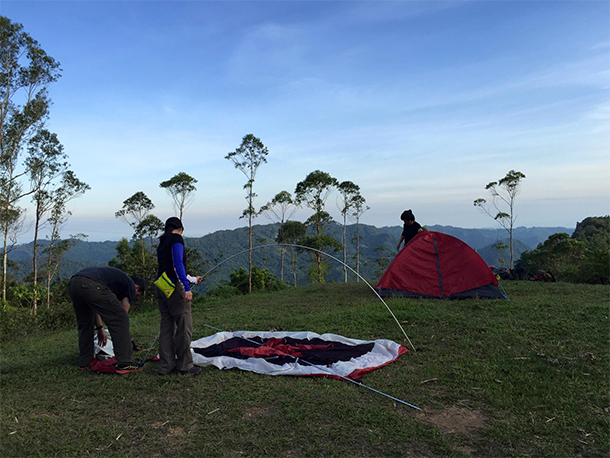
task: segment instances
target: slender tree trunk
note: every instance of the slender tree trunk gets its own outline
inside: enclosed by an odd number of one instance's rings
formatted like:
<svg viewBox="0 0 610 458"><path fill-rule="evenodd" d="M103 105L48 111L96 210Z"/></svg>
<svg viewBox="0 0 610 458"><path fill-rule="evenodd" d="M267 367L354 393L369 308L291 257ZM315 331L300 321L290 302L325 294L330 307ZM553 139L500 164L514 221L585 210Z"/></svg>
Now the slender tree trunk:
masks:
<svg viewBox="0 0 610 458"><path fill-rule="evenodd" d="M285 247L282 246L281 249L281 280L283 283L284 279L284 265L285 251Z"/></svg>
<svg viewBox="0 0 610 458"><path fill-rule="evenodd" d="M253 200L252 191L252 187L250 187L249 196L249 265L248 286L248 290L250 295L252 292L252 256L253 240L252 217L252 198Z"/></svg>
<svg viewBox="0 0 610 458"><path fill-rule="evenodd" d="M322 265L322 263L321 254L316 252L317 267L318 275L318 282L321 283L323 282Z"/></svg>
<svg viewBox="0 0 610 458"><path fill-rule="evenodd" d="M47 309L50 309L50 292L51 276L50 269L47 273L47 277L46 294L46 301Z"/></svg>
<svg viewBox="0 0 610 458"><path fill-rule="evenodd" d="M282 246L281 249L281 261L280 278L283 283L284 280L284 262L286 246ZM280 232L279 236L281 241L282 239L283 241L283 235L281 234L282 228L284 224L284 218L282 217L279 230Z"/></svg>
<svg viewBox="0 0 610 458"><path fill-rule="evenodd" d="M361 281L360 280L359 273L360 275L359 267L360 269L360 247L359 226L359 218L357 218L356 221L356 271L358 274L357 278L357 282Z"/></svg>
<svg viewBox="0 0 610 458"><path fill-rule="evenodd" d="M2 210L5 214L4 222L3 245L3 268L2 291L2 297L3 301L6 301L7 289L7 279L8 243L9 223L9 219L10 201L12 188L9 182L8 194L3 202L3 206ZM11 175L12 177L12 170Z"/></svg>
<svg viewBox="0 0 610 458"><path fill-rule="evenodd" d="M513 244L513 237L514 215L514 203L513 198L511 195L510 202L510 228L509 233L510 255L510 269L513 269L513 261L514 257Z"/></svg>
<svg viewBox="0 0 610 458"><path fill-rule="evenodd" d="M511 225L509 233L510 254L510 269L513 269L513 258L514 254L513 249L513 231L512 222Z"/></svg>
<svg viewBox="0 0 610 458"><path fill-rule="evenodd" d="M344 282L347 283L348 281L347 267L346 238L346 213L343 214L344 219L343 230L343 260L344 266L343 264L344 276Z"/></svg>
<svg viewBox="0 0 610 458"><path fill-rule="evenodd" d="M37 312L38 299L37 295L38 271L37 267L38 255L38 242L39 224L39 220L38 215L36 218L34 235L33 248L33 280L34 292L32 306L32 312L35 316Z"/></svg>
<svg viewBox="0 0 610 458"><path fill-rule="evenodd" d="M3 251L3 270L2 293L2 297L3 301L6 301L7 285L7 261L8 255L7 251L8 247L8 222L4 232Z"/></svg>
<svg viewBox="0 0 610 458"><path fill-rule="evenodd" d="M294 247L291 247L292 253L292 264L293 272L294 286L296 289L297 285L297 256L295 252Z"/></svg>
<svg viewBox="0 0 610 458"><path fill-rule="evenodd" d="M47 309L50 309L50 300L51 294L50 294L52 274L51 267L52 269L52 248L53 240L51 240L51 244L49 248L47 262L47 270L46 275L47 273L46 286L46 303Z"/></svg>

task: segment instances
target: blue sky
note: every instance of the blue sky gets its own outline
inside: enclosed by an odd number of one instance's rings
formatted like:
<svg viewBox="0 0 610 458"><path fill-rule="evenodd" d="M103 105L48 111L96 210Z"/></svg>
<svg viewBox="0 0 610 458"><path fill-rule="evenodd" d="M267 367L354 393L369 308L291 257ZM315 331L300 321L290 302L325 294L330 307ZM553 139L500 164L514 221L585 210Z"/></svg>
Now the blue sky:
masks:
<svg viewBox="0 0 610 458"><path fill-rule="evenodd" d="M283 189L291 192L308 173L317 169L359 185L370 209L360 221L378 226L400 225L399 213L410 207L420 223L493 228L495 223L472 205L477 197L487 197L485 186L515 168L526 175L517 203L518 226L573 226L586 217L610 214L610 2L601 1L363 1L219 1L66 1L1 1L0 13L21 24L62 67L64 76L49 89L54 103L48 127L62 140L74 172L93 189L70 205L73 213L64 234L87 233L92 241L132 236L127 224L113 217L126 198L141 190L157 205L153 213L163 219L173 214L171 199L158 184L183 171L198 179L196 197L184 216L188 237L246 225L239 217L246 205L243 188L246 179L224 156L238 147L243 136L252 132L269 148L268 163L260 166L254 186L258 208ZM329 197L327 211L339 218L335 196ZM302 209L294 217L304 221L311 213Z"/></svg>

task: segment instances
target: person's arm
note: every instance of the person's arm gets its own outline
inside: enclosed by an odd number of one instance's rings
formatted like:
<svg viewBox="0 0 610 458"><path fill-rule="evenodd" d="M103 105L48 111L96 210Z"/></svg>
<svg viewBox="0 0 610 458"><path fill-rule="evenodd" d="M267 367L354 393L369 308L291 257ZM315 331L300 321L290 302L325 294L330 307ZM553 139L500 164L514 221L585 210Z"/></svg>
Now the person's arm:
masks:
<svg viewBox="0 0 610 458"><path fill-rule="evenodd" d="M180 243L173 243L172 248L173 263L176 271L176 274L183 285L185 290L185 300L188 302L192 301L192 292L190 289L190 283L187 277L183 258L184 250L184 246Z"/></svg>
<svg viewBox="0 0 610 458"><path fill-rule="evenodd" d="M201 276L197 276L195 277L188 274L187 273L187 278L189 282L193 284L197 284L202 281L203 277Z"/></svg>
<svg viewBox="0 0 610 458"><path fill-rule="evenodd" d="M101 348L107 344L107 337L104 330L102 321L100 315L96 314L95 315L95 328L97 331L98 344Z"/></svg>
<svg viewBox="0 0 610 458"><path fill-rule="evenodd" d="M130 307L130 302L128 298L126 297L121 300L121 304L124 310L128 313L129 313Z"/></svg>
<svg viewBox="0 0 610 458"><path fill-rule="evenodd" d="M399 242L396 248L398 249L396 250L400 250L400 247L403 241L404 241L404 237L405 236L401 235Z"/></svg>
<svg viewBox="0 0 610 458"><path fill-rule="evenodd" d="M173 262L177 277L182 283L186 291L190 291L190 283L188 279L184 263L184 246L180 243L174 243L172 246L172 250Z"/></svg>

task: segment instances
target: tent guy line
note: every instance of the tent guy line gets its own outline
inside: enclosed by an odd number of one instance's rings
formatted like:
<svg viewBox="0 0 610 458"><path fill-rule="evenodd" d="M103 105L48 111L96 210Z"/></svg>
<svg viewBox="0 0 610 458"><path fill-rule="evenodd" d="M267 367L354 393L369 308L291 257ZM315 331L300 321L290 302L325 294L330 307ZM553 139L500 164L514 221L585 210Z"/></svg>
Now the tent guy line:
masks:
<svg viewBox="0 0 610 458"><path fill-rule="evenodd" d="M324 255L336 261L346 267L367 285L384 305L391 315L399 327L414 352L416 352L416 349L402 326L393 312L376 290L357 272L347 264L335 257L325 252L306 246L295 244L265 244L240 251L222 261L207 271L202 277L204 278L221 265L239 255L246 253L255 249L273 247L294 247L313 251Z"/></svg>
<svg viewBox="0 0 610 458"><path fill-rule="evenodd" d="M400 403L407 406L421 411L422 409L414 405L390 395L374 388L368 386L362 383L332 371L322 366L313 364L302 358L295 357L295 356L276 349L276 353L281 356L289 357L293 359L297 362L299 361L306 364L306 365L313 366L327 373L332 376L348 381L358 386L362 387ZM263 345L262 344L246 337L238 336L239 338L256 345L259 347ZM204 326L219 332L227 332L215 327L204 323Z"/></svg>

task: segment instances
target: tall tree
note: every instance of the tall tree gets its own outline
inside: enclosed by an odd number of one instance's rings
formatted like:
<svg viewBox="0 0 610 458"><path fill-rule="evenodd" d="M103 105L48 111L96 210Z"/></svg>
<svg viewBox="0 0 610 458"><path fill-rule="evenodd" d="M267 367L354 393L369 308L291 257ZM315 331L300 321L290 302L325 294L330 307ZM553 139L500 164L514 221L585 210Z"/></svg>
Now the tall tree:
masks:
<svg viewBox="0 0 610 458"><path fill-rule="evenodd" d="M347 218L355 204L355 200L360 196L360 190L359 186L350 181L342 181L337 187L341 197L340 206L339 208L343 219L342 246L343 254L344 283L348 283L347 262L347 243L346 239L347 225Z"/></svg>
<svg viewBox="0 0 610 458"><path fill-rule="evenodd" d="M508 232L509 236L510 263L509 268L513 268L514 253L513 246L513 230L517 215L515 212L515 205L516 197L520 190L521 181L527 177L522 173L511 169L503 178L496 182L489 182L484 189L488 190L492 198L491 207L485 199L481 198L475 200L473 205L479 208L486 214L495 220L502 227ZM505 206L507 211L502 211L501 206Z"/></svg>
<svg viewBox="0 0 610 458"><path fill-rule="evenodd" d="M184 210L191 204L194 197L193 194L197 188L193 185L199 181L182 171L174 176L169 180L161 182L159 187L166 189L166 190L172 198L176 210L179 214L179 217L182 221Z"/></svg>
<svg viewBox="0 0 610 458"><path fill-rule="evenodd" d="M245 185L247 206L241 217L248 218L249 230L249 285L248 290L250 294L252 290L252 259L253 237L252 219L256 217L257 213L254 207L254 199L256 195L253 191L253 186L258 169L261 164L267 162L268 151L260 139L251 134L249 134L243 137L241 145L235 151L228 153L225 159L232 161L236 169L240 170L246 177L247 181Z"/></svg>
<svg viewBox="0 0 610 458"><path fill-rule="evenodd" d="M19 199L32 192L23 193L19 181L28 171L18 169L20 155L33 136L43 127L48 115L51 102L48 96L47 87L59 78L61 70L58 63L43 50L37 41L24 32L22 24L13 22L5 16L0 16L0 187L2 194L0 213L3 237L3 299L6 299L6 269L11 225L17 220L14 215L20 211L16 204Z"/></svg>
<svg viewBox="0 0 610 458"><path fill-rule="evenodd" d="M278 234L276 238L277 243L284 244L295 244L306 235L307 228L304 223L296 221L285 221L278 231ZM290 247L291 255L291 263L293 274L293 285L297 287L297 273L298 253L293 246Z"/></svg>
<svg viewBox="0 0 610 458"><path fill-rule="evenodd" d="M26 162L26 168L29 172L31 190L33 191L32 198L34 205L34 228L33 251L33 284L35 289L38 282L38 270L39 232L43 223L43 219L53 206L52 183L65 171L68 165L65 161L66 156L56 135L42 128L30 141L28 149L29 153ZM33 314L36 314L38 301L36 296L33 300Z"/></svg>
<svg viewBox="0 0 610 458"><path fill-rule="evenodd" d="M141 251L141 256L142 264L145 264L146 250L144 240L145 233L139 229L150 212L155 206L145 193L141 191L139 191L124 201L122 209L115 213L115 218L121 218L129 224L134 230L134 238L139 239L139 247Z"/></svg>
<svg viewBox="0 0 610 458"><path fill-rule="evenodd" d="M324 236L324 226L332 220L330 214L324 210L326 201L332 191L338 185L338 181L328 173L316 170L306 176L304 180L298 183L295 190L296 202L299 205L304 205L315 211L314 214L307 220L307 224L314 228L315 236L318 240L309 240L311 247L321 251L327 246L331 246L329 238ZM316 281L323 282L324 278L323 273L323 262L321 254L316 251L315 258L317 269Z"/></svg>
<svg viewBox="0 0 610 458"><path fill-rule="evenodd" d="M60 182L51 182L35 194L36 210L34 251L34 255L37 259L38 239L38 228L43 225L50 224L52 230L51 234L52 246L54 237L59 238L59 230L71 214L66 208L66 204L73 199L82 195L91 188L89 185L79 180L71 170L64 170L62 174ZM50 298L50 289L49 264L47 261L47 305L49 304ZM33 263L34 283L36 287L38 274L37 262ZM38 306L35 299L34 307ZM36 313L35 307L33 312Z"/></svg>
<svg viewBox="0 0 610 458"><path fill-rule="evenodd" d="M297 206L293 200L291 194L286 190L280 192L269 202L261 208L260 213L264 214L272 221L276 223L280 223L279 231L282 231L284 223L293 215L297 208ZM281 273L280 278L283 282L284 278L284 269L285 247L281 247L281 264L280 269Z"/></svg>
<svg viewBox="0 0 610 458"><path fill-rule="evenodd" d="M147 236L149 237L150 245L150 251L153 252L154 250L154 240L164 229L164 223L157 216L153 215L148 215L140 222L136 228L135 232L136 236L142 240Z"/></svg>
<svg viewBox="0 0 610 458"><path fill-rule="evenodd" d="M61 261L68 250L80 241L84 241L88 236L84 234L71 235L69 239L61 239L60 231L70 213L63 210L56 212L54 208L49 219L51 226L51 234L49 238L49 245L44 248L43 253L47 255L45 272L46 278L46 307L50 309L51 297L51 290L52 282L59 270Z"/></svg>
<svg viewBox="0 0 610 458"><path fill-rule="evenodd" d="M356 223L356 233L355 237L356 245L356 272L360 275L360 235L359 230L360 218L364 212L365 212L371 208L366 205L366 199L360 195L359 195L354 198L353 205L353 210L352 215L355 219ZM358 283L360 281L360 277L358 275L357 279Z"/></svg>
<svg viewBox="0 0 610 458"><path fill-rule="evenodd" d="M47 300L46 298L47 309L50 305L51 285L53 278L58 272L60 262L64 255L77 241L86 239L88 235L82 234L73 235L69 240L61 240L61 229L71 214L71 212L67 210L66 206L69 201L82 195L91 188L89 185L79 180L71 170L65 170L59 184L53 188L46 191L52 206L41 213L41 218L47 211L49 215L44 223L49 224L51 228L51 232L49 244L43 251L47 256L46 271L46 286Z"/></svg>

